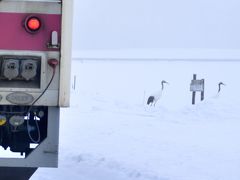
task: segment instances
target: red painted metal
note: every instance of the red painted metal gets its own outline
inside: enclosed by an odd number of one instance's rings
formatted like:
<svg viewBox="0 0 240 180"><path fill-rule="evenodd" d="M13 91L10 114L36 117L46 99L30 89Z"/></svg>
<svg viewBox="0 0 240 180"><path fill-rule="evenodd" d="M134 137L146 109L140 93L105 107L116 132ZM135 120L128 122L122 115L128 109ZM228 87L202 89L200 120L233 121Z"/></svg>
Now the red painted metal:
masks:
<svg viewBox="0 0 240 180"><path fill-rule="evenodd" d="M8 13L0 12L0 50L22 50L45 51L55 51L59 49L49 49L47 45L51 40L51 32L53 31L57 31L58 33L59 42L60 42L61 28L61 15L57 14L40 14L18 13ZM27 32L24 26L25 19L31 15L33 15L37 17L41 20L41 28L37 33L33 34Z"/></svg>

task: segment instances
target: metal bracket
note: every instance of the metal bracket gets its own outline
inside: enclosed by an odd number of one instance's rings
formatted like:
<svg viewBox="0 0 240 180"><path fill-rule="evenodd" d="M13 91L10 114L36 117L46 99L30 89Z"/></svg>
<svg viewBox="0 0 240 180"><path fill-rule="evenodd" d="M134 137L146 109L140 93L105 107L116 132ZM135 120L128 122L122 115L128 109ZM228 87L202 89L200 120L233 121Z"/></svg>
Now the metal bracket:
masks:
<svg viewBox="0 0 240 180"><path fill-rule="evenodd" d="M60 44L58 42L58 32L56 31L52 31L51 36L51 43L50 41L47 45L48 48L53 49L59 49L60 48Z"/></svg>

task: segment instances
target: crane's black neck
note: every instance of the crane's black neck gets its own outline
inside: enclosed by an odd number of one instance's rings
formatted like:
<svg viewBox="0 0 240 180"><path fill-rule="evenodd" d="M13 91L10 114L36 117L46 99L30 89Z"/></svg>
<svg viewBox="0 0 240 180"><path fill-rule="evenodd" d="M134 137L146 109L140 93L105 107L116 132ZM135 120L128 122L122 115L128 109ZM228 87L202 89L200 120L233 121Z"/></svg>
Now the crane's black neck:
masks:
<svg viewBox="0 0 240 180"><path fill-rule="evenodd" d="M162 84L162 91L164 88L164 83L162 81L161 86Z"/></svg>
<svg viewBox="0 0 240 180"><path fill-rule="evenodd" d="M224 84L220 83L218 85L218 94L221 90L221 85L222 85Z"/></svg>

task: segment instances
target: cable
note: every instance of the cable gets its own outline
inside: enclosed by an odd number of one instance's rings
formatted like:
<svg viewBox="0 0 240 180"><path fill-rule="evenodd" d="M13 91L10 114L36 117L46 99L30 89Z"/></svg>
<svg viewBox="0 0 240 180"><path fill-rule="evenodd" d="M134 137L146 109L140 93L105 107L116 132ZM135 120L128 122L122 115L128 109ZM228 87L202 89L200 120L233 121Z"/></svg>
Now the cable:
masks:
<svg viewBox="0 0 240 180"><path fill-rule="evenodd" d="M31 116L29 112L27 123L27 127L28 135L30 139L33 143L39 143L41 139L41 134L40 129L38 123L36 119L34 120L37 128L38 137L37 140L34 140L32 136L30 130L31 132L29 122L31 118L30 116Z"/></svg>
<svg viewBox="0 0 240 180"><path fill-rule="evenodd" d="M27 114L28 117L27 122L27 127L28 135L30 139L33 143L39 143L41 139L41 135L39 126L37 121L35 118L35 123L37 128L38 136L37 140L34 140L32 136L30 130L31 132L29 122L31 118L31 116L30 112L32 109L34 105L45 93L51 84L55 76L56 68L57 64L58 66L58 61L55 59L50 59L49 58L48 63L53 70L52 76L49 82L44 90L39 96L40 97L36 98L28 109L26 114Z"/></svg>
<svg viewBox="0 0 240 180"><path fill-rule="evenodd" d="M57 68L53 68L53 73L51 78L48 84L44 90L39 96L40 97L36 98L30 106L27 112L27 115L29 113L34 105L45 93L51 84L54 78L55 74L55 69Z"/></svg>

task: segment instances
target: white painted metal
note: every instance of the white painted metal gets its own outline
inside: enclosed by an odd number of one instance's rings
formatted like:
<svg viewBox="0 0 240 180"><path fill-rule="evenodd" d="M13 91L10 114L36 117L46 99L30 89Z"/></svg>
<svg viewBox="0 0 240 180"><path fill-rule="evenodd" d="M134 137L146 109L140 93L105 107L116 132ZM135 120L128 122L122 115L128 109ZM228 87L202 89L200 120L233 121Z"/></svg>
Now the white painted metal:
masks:
<svg viewBox="0 0 240 180"><path fill-rule="evenodd" d="M4 1L0 1L0 12L4 12L21 13L35 13L54 14L61 14L61 4L59 3L50 3L43 1L37 1L33 3L32 2L24 1L12 1L6 0Z"/></svg>
<svg viewBox="0 0 240 180"><path fill-rule="evenodd" d="M58 35L57 31L53 31L51 37L51 45L54 46L58 46Z"/></svg>
<svg viewBox="0 0 240 180"><path fill-rule="evenodd" d="M62 1L60 0L0 0L4 2L4 1L13 2L46 2L57 3L55 2L59 3Z"/></svg>
<svg viewBox="0 0 240 180"><path fill-rule="evenodd" d="M57 52L47 52L49 53L34 51L0 51L0 56L8 54L13 55L17 55L22 56L20 55L28 56L26 55L36 56L40 56L42 60L41 61L41 77L40 88L28 88L30 87L23 88L13 87L15 88L4 87L0 87L1 96L3 97L0 101L0 105L11 105L11 103L6 100L7 95L13 92L25 92L32 95L35 99L41 94L46 87L51 78L52 72L52 68L47 64L47 60L50 59L59 59L59 53ZM44 94L35 104L35 105L54 106L58 106L58 102L59 84L59 65L56 71L55 76L51 84L48 89Z"/></svg>
<svg viewBox="0 0 240 180"><path fill-rule="evenodd" d="M61 56L60 75L60 79L59 98L59 106L64 107L68 107L70 103L70 89L71 69L71 57L72 37L72 28L73 4L73 0L64 0L62 6L62 38L61 43L62 41L61 48Z"/></svg>

